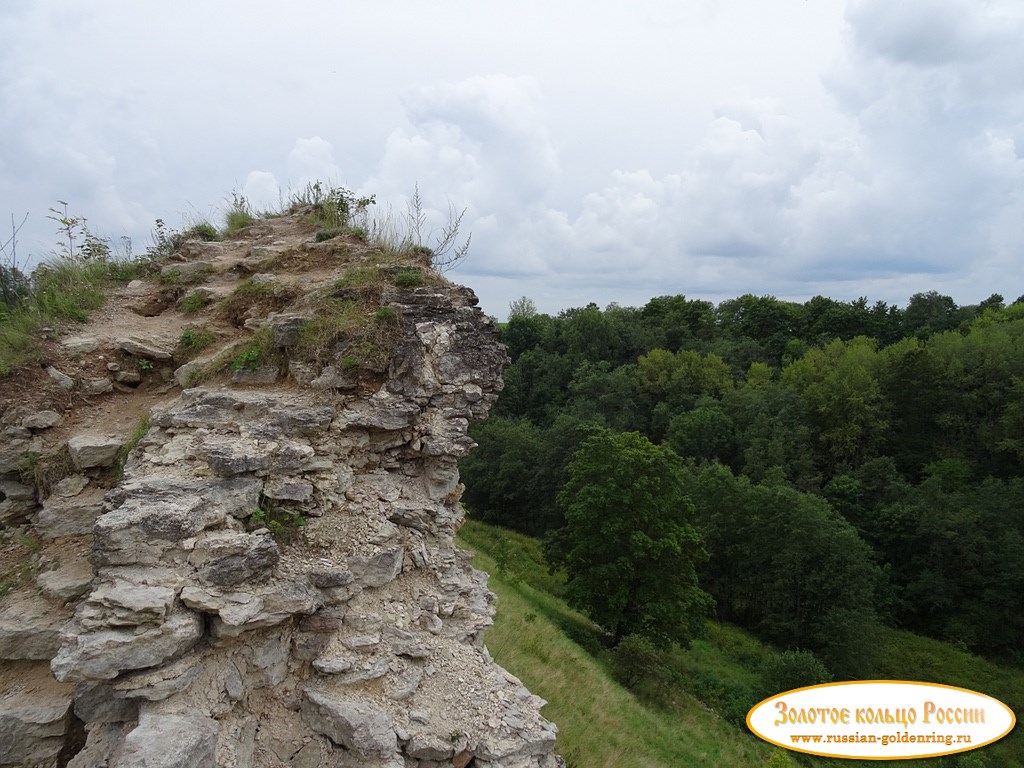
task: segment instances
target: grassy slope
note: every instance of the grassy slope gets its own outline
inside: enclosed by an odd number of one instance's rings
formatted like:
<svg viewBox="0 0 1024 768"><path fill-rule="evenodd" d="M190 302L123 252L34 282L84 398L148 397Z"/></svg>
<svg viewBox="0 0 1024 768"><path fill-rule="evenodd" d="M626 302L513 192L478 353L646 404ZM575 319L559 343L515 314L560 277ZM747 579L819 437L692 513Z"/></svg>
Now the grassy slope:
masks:
<svg viewBox="0 0 1024 768"><path fill-rule="evenodd" d="M473 564L491 573L490 587L499 597L496 625L487 633L487 646L496 660L523 680L529 689L549 701L543 713L560 727L559 750L572 768L676 768L680 766L764 766L773 749L751 738L745 738L691 697L683 697L676 712L653 711L612 680L600 663L574 642L548 614L560 608L564 620L586 624L586 620L550 596L521 582L513 584L497 575L497 562L484 551L493 529L471 521L460 536L463 544L478 552Z"/></svg>
<svg viewBox="0 0 1024 768"><path fill-rule="evenodd" d="M996 744L962 756L914 761L854 761L817 758L776 750L718 716L685 689L660 695L661 708L644 702L614 681L603 661L592 623L560 601L562 583L545 572L539 544L528 537L469 520L459 535L460 543L477 553L473 564L491 574L490 587L499 597L495 626L487 633L487 645L496 660L519 677L533 691L549 701L543 713L560 727L559 749L573 768L724 766L808 765L813 766L927 768L1024 768L1024 734L1020 729ZM881 679L914 679L962 686L997 697L1017 712L1024 711L1024 672L989 662L939 642L894 630L887 630L878 670ZM674 653L672 664L685 680L699 681L706 689L753 684L756 666L771 650L735 626L711 623L706 637L695 642L690 650Z"/></svg>

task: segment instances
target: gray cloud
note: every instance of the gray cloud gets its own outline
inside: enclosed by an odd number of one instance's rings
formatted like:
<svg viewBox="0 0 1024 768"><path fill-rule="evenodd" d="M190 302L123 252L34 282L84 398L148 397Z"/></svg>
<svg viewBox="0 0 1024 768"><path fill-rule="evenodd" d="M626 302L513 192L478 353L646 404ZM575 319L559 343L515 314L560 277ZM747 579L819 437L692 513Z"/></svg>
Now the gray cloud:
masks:
<svg viewBox="0 0 1024 768"><path fill-rule="evenodd" d="M179 214L218 218L233 188L264 209L315 178L377 196L379 212L398 220L417 182L433 228L465 208L464 229L473 232L472 256L454 276L477 288L487 310L501 316L510 300L527 293L549 312L590 301L640 303L657 294L680 292L717 300L749 291L800 299L817 293L898 301L934 287L965 301L1024 291L1020 257L1024 244L1024 17L1016 0L850 0L842 4L721 2L564 3L510 8L443 1L352 5L306 0L290 15L268 2L147 4L118 0L72 8L58 0L4 2L0 15L9 42L0 51L0 213L32 211L22 244L42 252L54 241L45 210L60 197L109 236L127 233L142 243L157 215L173 223Z"/></svg>

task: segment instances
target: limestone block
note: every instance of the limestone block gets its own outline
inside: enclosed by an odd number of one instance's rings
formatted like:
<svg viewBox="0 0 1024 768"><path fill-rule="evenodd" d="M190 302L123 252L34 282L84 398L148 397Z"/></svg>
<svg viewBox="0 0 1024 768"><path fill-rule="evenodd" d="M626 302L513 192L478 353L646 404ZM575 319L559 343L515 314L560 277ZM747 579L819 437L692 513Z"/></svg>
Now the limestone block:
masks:
<svg viewBox="0 0 1024 768"><path fill-rule="evenodd" d="M197 713L186 715L143 715L138 726L125 737L123 754L111 768L216 768L216 745L219 728L216 721Z"/></svg>
<svg viewBox="0 0 1024 768"><path fill-rule="evenodd" d="M45 600L38 598L30 598L12 602L6 602L0 609L0 659L25 659L48 660L54 657L61 643L61 629L71 617L70 610L56 609Z"/></svg>
<svg viewBox="0 0 1024 768"><path fill-rule="evenodd" d="M102 515L105 490L97 488L74 496L65 497L55 493L44 501L36 523L36 530L46 540L70 536L84 535L92 533L96 520Z"/></svg>
<svg viewBox="0 0 1024 768"><path fill-rule="evenodd" d="M95 337L87 336L74 336L63 340L60 345L73 354L84 354L96 351L99 347L99 341Z"/></svg>
<svg viewBox="0 0 1024 768"><path fill-rule="evenodd" d="M75 600L90 591L93 578L92 565L85 559L65 563L56 569L38 574L36 578L36 582L43 594L50 598L65 602Z"/></svg>
<svg viewBox="0 0 1024 768"><path fill-rule="evenodd" d="M326 736L334 742L367 757L389 757L397 751L397 739L391 718L387 713L368 704L310 689L306 689L301 709L304 722L315 731Z"/></svg>
<svg viewBox="0 0 1024 768"><path fill-rule="evenodd" d="M66 686L49 685L33 691L32 695L26 696L15 688L6 693L0 692L0 765L27 766L43 766L56 765L57 756L63 748L71 720L72 690Z"/></svg>
<svg viewBox="0 0 1024 768"><path fill-rule="evenodd" d="M122 439L99 435L84 434L73 437L68 440L68 449L74 466L79 470L95 467L101 467L112 466L119 451L125 443Z"/></svg>
<svg viewBox="0 0 1024 768"><path fill-rule="evenodd" d="M34 430L42 430L51 428L58 425L63 421L63 417L55 411L49 410L43 410L32 414L22 419L21 426L27 429Z"/></svg>
<svg viewBox="0 0 1024 768"><path fill-rule="evenodd" d="M162 361L172 360L173 354L173 348L151 340L134 337L122 337L115 340L115 346L126 353L151 360Z"/></svg>
<svg viewBox="0 0 1024 768"><path fill-rule="evenodd" d="M202 616L191 611L182 609L172 612L161 626L121 628L84 633L73 621L61 635L62 644L51 665L54 674L60 681L111 680L124 671L156 666L190 649L201 637L203 630Z"/></svg>
<svg viewBox="0 0 1024 768"><path fill-rule="evenodd" d="M280 555L278 547L269 532L248 534L229 531L214 531L200 534L188 561L199 570L198 579L203 584L227 587L265 578L278 562Z"/></svg>

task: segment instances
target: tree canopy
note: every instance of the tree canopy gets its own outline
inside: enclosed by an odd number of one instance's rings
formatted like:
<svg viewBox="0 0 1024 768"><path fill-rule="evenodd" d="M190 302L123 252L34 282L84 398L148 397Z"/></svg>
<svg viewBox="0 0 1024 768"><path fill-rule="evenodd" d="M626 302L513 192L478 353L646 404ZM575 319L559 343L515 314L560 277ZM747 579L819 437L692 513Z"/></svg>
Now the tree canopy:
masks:
<svg viewBox="0 0 1024 768"><path fill-rule="evenodd" d="M628 635L640 635L661 643L677 642L685 646L699 633L712 600L697 584L696 566L707 557L699 533L692 523L694 509L685 485L682 469L674 455L638 433L615 433L603 429L585 440L568 465L569 480L557 497L566 525L551 535L547 549L551 562L565 567L568 577L567 594L571 603L583 609L618 640Z"/></svg>

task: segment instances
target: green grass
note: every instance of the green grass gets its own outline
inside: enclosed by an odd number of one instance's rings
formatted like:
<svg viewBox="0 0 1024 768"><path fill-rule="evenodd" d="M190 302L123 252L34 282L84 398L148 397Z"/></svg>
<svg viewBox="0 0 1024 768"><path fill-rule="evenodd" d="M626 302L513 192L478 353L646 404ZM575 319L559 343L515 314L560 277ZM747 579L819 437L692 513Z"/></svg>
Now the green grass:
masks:
<svg viewBox="0 0 1024 768"><path fill-rule="evenodd" d="M130 454L136 447L152 426L148 415L141 418L132 434L118 452L116 457L114 466L115 470L115 477L119 481L123 478L124 468Z"/></svg>
<svg viewBox="0 0 1024 768"><path fill-rule="evenodd" d="M486 633L486 643L494 658L550 704L542 712L560 727L559 752L577 766L739 766L796 765L835 768L1024 768L1024 738L1020 730L982 749L948 757L906 761L849 761L791 753L774 749L748 733L742 721L761 682L760 666L779 652L738 627L709 621L705 636L695 641L689 650L675 648L663 655L647 679L629 691L615 680L607 639L586 617L572 610L559 598L564 592L564 579L548 572L538 541L517 533L468 519L459 534L459 543L476 552L474 565L492 574L489 584L499 597L495 626ZM877 678L928 681L964 687L996 697L1016 712L1024 711L1024 671L982 659L943 643L892 629L885 630L877 668Z"/></svg>
<svg viewBox="0 0 1024 768"><path fill-rule="evenodd" d="M414 267L400 268L394 278L395 285L401 288L413 288L423 285L425 281L422 271Z"/></svg>
<svg viewBox="0 0 1024 768"><path fill-rule="evenodd" d="M185 296L179 301L177 306L179 310L185 314L197 314L210 304L210 298L205 292L198 290L190 293Z"/></svg>
<svg viewBox="0 0 1024 768"><path fill-rule="evenodd" d="M220 236L224 238L233 238L241 234L253 223L257 220L246 198L237 192L233 192L231 202L225 214L225 224Z"/></svg>
<svg viewBox="0 0 1024 768"><path fill-rule="evenodd" d="M208 242L213 242L221 240L221 236L216 227L207 221L200 221L190 227L181 234L183 239L197 239Z"/></svg>
<svg viewBox="0 0 1024 768"><path fill-rule="evenodd" d="M158 279L161 285L183 287L197 285L205 282L214 272L213 266L206 266L200 269L186 272L176 269L172 269L165 273L161 272Z"/></svg>
<svg viewBox="0 0 1024 768"><path fill-rule="evenodd" d="M179 339L177 357L184 360L191 359L214 343L218 337L216 333L205 327L188 328L183 331Z"/></svg>
<svg viewBox="0 0 1024 768"><path fill-rule="evenodd" d="M253 306L261 313L281 310L299 294L293 286L272 282L255 281L250 278L240 283L230 296L219 303L219 311L223 317L236 326L243 326L246 314Z"/></svg>
<svg viewBox="0 0 1024 768"><path fill-rule="evenodd" d="M115 283L134 279L144 268L143 262L119 262L104 260L91 261L61 258L45 262L34 271L32 277L32 290L20 305L11 310L0 307L0 377L8 376L19 367L39 359L41 354L39 332L42 327L68 322L85 322L88 318L88 312L102 305L105 299L105 288Z"/></svg>
<svg viewBox="0 0 1024 768"><path fill-rule="evenodd" d="M711 713L695 699L686 695L674 711L660 711L646 705L612 679L604 665L567 636L559 624L588 625L587 619L565 606L560 600L530 586L533 568L521 561L520 578L514 585L493 574L489 586L499 597L496 622L486 635L487 647L497 661L522 680L532 692L550 701L542 713L560 727L558 750L574 768L677 768L681 766L765 766L773 749L751 737L746 737ZM470 520L459 534L463 544L494 539L494 531ZM474 564L496 575L498 563L478 549ZM517 534L501 531L496 535L517 538ZM549 617L553 612L560 615L558 622Z"/></svg>

